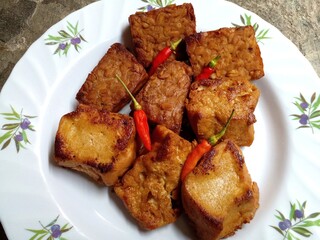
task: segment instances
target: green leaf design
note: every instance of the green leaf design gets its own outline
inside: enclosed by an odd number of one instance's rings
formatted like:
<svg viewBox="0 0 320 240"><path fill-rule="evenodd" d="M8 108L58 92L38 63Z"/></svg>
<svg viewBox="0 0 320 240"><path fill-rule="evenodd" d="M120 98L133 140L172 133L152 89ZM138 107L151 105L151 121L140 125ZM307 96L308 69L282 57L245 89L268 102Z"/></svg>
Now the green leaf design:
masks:
<svg viewBox="0 0 320 240"><path fill-rule="evenodd" d="M232 25L236 27L245 26L252 26L255 32L256 39L259 44L259 42L263 43L263 40L268 39L270 39L271 38L267 36L269 32L269 29L265 29L259 30L260 25L256 22L257 23L252 23L252 16L245 13L244 15L240 15L240 20L242 24L231 23Z"/></svg>
<svg viewBox="0 0 320 240"><path fill-rule="evenodd" d="M83 30L83 29L79 31L79 22L78 22L74 25L67 21L66 29L62 29L58 31L56 36L50 34L45 40L45 45L58 45L54 50L53 55L59 54L57 55L61 56L62 55L67 56L71 45L74 45L74 48L78 53L81 48L80 45L83 42L87 42L84 37L80 34ZM81 41L78 42L79 38Z"/></svg>
<svg viewBox="0 0 320 240"><path fill-rule="evenodd" d="M269 226L272 227L274 229L283 236L286 236L284 234L280 228L275 226Z"/></svg>
<svg viewBox="0 0 320 240"><path fill-rule="evenodd" d="M143 11L147 11L149 10L148 7L152 7L154 9L165 7L174 3L175 0L140 0L144 3L148 5L141 7L138 8L138 10Z"/></svg>
<svg viewBox="0 0 320 240"><path fill-rule="evenodd" d="M293 102L293 103L296 107L302 114L291 114L290 116L294 117L293 120L295 121L299 121L300 125L297 129L304 129L308 128L311 129L312 133L314 133L314 129L320 129L319 120L320 122L319 116L320 118L320 108L319 110L320 102L320 96L318 95L314 92L311 96L310 98L310 102L309 103L301 92L298 97L294 97L297 101Z"/></svg>
<svg viewBox="0 0 320 240"><path fill-rule="evenodd" d="M0 145L2 144L0 151L6 149L13 141L14 139L15 147L18 154L21 148L25 149L25 145L30 143L29 139L28 138L28 131L35 131L34 127L31 123L29 119L35 118L37 116L25 115L23 114L23 110L21 110L19 114L12 106L10 106L11 112L5 113L1 113L0 115L4 116L4 120L11 121L3 124L0 130L5 131L5 133L1 135L0 136Z"/></svg>
<svg viewBox="0 0 320 240"><path fill-rule="evenodd" d="M278 221L278 225L279 227L270 225L272 228L282 235L283 240L287 239L288 240L292 239L293 240L300 240L300 236L301 237L309 238L312 234L312 227L320 227L320 219L315 219L320 216L320 212L316 212L312 213L305 217L305 210L307 202L305 200L302 204L297 200L295 204L290 202L290 208L287 217L278 210L276 210L277 214L275 215Z"/></svg>
<svg viewBox="0 0 320 240"><path fill-rule="evenodd" d="M301 227L292 227L291 229L295 232L302 236L306 237L310 237L312 235L312 231L311 233L308 229Z"/></svg>
<svg viewBox="0 0 320 240"><path fill-rule="evenodd" d="M58 227L54 229L60 231L60 236L59 239L62 240L62 239L66 240L68 239L62 236L62 235L73 228L71 225L70 228L68 223L67 223L63 225L60 229L60 225L58 223L59 215L49 223L47 225L43 225L39 220L39 223L41 227L40 229L31 229L27 228L26 230L33 233L33 234L29 240L40 240L45 238L45 236L47 240L52 239L52 240L56 239L52 236L53 234L53 227ZM58 226L53 226L56 225Z"/></svg>

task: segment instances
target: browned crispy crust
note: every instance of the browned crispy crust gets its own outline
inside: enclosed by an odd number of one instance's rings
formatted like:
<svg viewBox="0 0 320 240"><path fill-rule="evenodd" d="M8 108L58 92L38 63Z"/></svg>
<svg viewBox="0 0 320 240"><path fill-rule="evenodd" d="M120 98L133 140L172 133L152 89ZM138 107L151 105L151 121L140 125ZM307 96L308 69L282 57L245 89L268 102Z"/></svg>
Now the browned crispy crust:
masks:
<svg viewBox="0 0 320 240"><path fill-rule="evenodd" d="M85 173L97 182L102 183L108 186L113 185L124 173L132 164L136 156L135 129L134 121L130 116L108 112L104 110L98 110L92 106L79 105L76 110L63 116L60 121L55 140L55 147L54 158L56 163L61 166Z"/></svg>
<svg viewBox="0 0 320 240"><path fill-rule="evenodd" d="M263 62L261 56L260 49L256 41L255 32L252 26L244 26L246 27L226 28L222 28L214 31L202 32L191 35L185 39L188 53L192 67L194 72L194 76L197 76L206 65L214 58L220 54L221 58L215 68L216 72L215 76L219 77L224 76L244 76L249 75L251 80L259 79L264 76Z"/></svg>
<svg viewBox="0 0 320 240"><path fill-rule="evenodd" d="M119 75L132 93L136 94L147 80L148 76L144 68L136 59L133 54L128 51L121 43L114 43L89 75L77 94L76 99L82 104L92 105L99 109L103 109L114 112L118 112L120 110L130 101L130 97L122 86L115 77L116 74Z"/></svg>
<svg viewBox="0 0 320 240"><path fill-rule="evenodd" d="M226 77L219 79L206 79L192 83L187 102L186 103L187 114L192 128L197 136L198 140L203 139L207 139L211 136L218 133L223 128L233 109L235 110L233 117L224 136L224 137L233 140L238 146L250 146L254 139L254 127L253 125L256 121L254 113L260 94L259 89L244 77L238 77Z"/></svg>
<svg viewBox="0 0 320 240"><path fill-rule="evenodd" d="M196 27L194 11L192 4L188 3L180 5L171 5L158 9L147 12L138 12L129 16L130 29L134 48L138 61L141 62L144 67L148 68L157 53L167 46L170 46L170 42L174 42L182 38L183 39L187 36L196 32Z"/></svg>
<svg viewBox="0 0 320 240"><path fill-rule="evenodd" d="M146 154L138 157L132 169L127 172L119 183L115 185L114 190L123 202L130 213L138 222L141 227L145 229L152 230L176 221L181 212L180 195L180 172L189 152L191 151L191 143L185 140L164 126L158 125L153 132L152 137L152 150Z"/></svg>
<svg viewBox="0 0 320 240"><path fill-rule="evenodd" d="M197 166L186 178L182 185L182 201L185 211L199 238L205 240L214 240L219 239L233 235L235 231L241 228L244 223L248 223L252 220L259 205L259 190L256 183L252 181L248 171L240 148L231 141L227 140L216 146L202 158L200 162Z"/></svg>
<svg viewBox="0 0 320 240"><path fill-rule="evenodd" d="M166 62L158 68L156 73L151 77L136 97L137 101L139 102L146 113L150 121L156 124L160 124L165 126L176 133L180 133L184 109L184 105L189 89L191 82L191 78L192 72L191 67L182 62L173 60Z"/></svg>

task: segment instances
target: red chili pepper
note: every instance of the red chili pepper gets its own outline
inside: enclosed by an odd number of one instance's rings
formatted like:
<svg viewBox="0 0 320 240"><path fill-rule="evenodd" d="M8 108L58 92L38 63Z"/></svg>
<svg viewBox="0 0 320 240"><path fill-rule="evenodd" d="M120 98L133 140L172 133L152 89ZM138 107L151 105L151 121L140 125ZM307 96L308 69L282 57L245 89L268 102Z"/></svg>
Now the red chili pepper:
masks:
<svg viewBox="0 0 320 240"><path fill-rule="evenodd" d="M215 67L217 63L220 58L219 54L218 56L211 60L208 65L203 68L201 73L196 77L196 81L204 79L208 79L211 75L211 74L215 72Z"/></svg>
<svg viewBox="0 0 320 240"><path fill-rule="evenodd" d="M181 173L181 180L184 181L185 177L195 168L198 162L204 154L208 152L211 148L213 146L218 142L225 133L234 113L234 109L222 130L215 135L211 136L208 140L202 140L189 154L186 161L183 166Z"/></svg>
<svg viewBox="0 0 320 240"><path fill-rule="evenodd" d="M143 110L142 107L137 101L124 83L118 75L116 75L117 80L121 83L127 92L130 96L133 102L134 109L134 113L133 115L136 128L139 136L146 149L151 152L151 142L149 129L148 120L146 114Z"/></svg>
<svg viewBox="0 0 320 240"><path fill-rule="evenodd" d="M152 75L153 75L156 70L160 64L161 65L164 62L170 57L172 53L174 53L177 47L182 40L183 39L179 39L179 40L170 44L170 46L168 46L163 49L157 54L153 60L151 67L148 73L150 77Z"/></svg>

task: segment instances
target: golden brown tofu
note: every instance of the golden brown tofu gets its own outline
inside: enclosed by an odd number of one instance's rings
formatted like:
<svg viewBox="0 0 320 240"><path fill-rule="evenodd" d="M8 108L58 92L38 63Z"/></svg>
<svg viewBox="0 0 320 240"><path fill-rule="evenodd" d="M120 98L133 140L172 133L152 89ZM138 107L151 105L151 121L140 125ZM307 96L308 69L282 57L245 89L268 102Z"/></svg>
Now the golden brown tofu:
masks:
<svg viewBox="0 0 320 240"><path fill-rule="evenodd" d="M221 77L224 76L244 76L249 75L251 80L259 79L264 76L263 62L261 56L260 49L256 41L255 32L252 26L244 26L246 27L226 28L222 28L218 30L205 32L197 33L186 38L186 42L187 50L194 73L195 77L202 71L203 67L207 66L210 61L217 56L221 56L215 68L216 72L213 76Z"/></svg>
<svg viewBox="0 0 320 240"><path fill-rule="evenodd" d="M203 240L214 240L223 238L234 234L236 230L241 228L244 223L248 223L252 220L259 205L259 190L257 184L252 181L244 160L241 149L230 140L226 140L215 146L212 150L205 154L194 170L186 177L182 184L182 200L183 206L187 215L195 229L197 236Z"/></svg>
<svg viewBox="0 0 320 240"><path fill-rule="evenodd" d="M130 213L138 222L141 227L145 229L152 230L176 221L180 214L182 207L180 203L180 175L182 167L192 147L190 142L185 140L175 133L163 126L158 125L153 132L152 137L152 151L138 157L132 169L127 172L119 183L115 185L114 190L123 202Z"/></svg>
<svg viewBox="0 0 320 240"><path fill-rule="evenodd" d="M218 133L223 128L233 109L236 110L231 120L224 137L233 140L238 146L250 146L254 139L254 127L253 125L256 121L254 113L260 94L259 89L249 81L242 77L227 77L219 79L206 79L192 83L188 99L186 104L187 114L192 128L197 136L198 140L203 139L207 139L211 136Z"/></svg>
<svg viewBox="0 0 320 240"><path fill-rule="evenodd" d="M144 68L136 59L133 54L128 51L121 43L114 43L89 75L77 94L76 97L79 103L94 106L99 109L104 109L113 112L117 112L123 108L126 104L130 102L130 97L122 86L117 80L115 76L119 75L130 91L134 94L138 92L147 80L148 76Z"/></svg>
<svg viewBox="0 0 320 240"><path fill-rule="evenodd" d="M124 173L132 164L135 159L136 153L135 133L136 133L134 122L130 116L108 112L104 110L98 110L91 106L80 105L76 110L63 116L60 121L55 140L55 147L54 158L56 163L61 166L85 173L97 182L102 183L108 186L113 185Z"/></svg>
<svg viewBox="0 0 320 240"><path fill-rule="evenodd" d="M138 12L132 15L130 15L129 20L130 27L134 50L136 54L138 61L141 62L144 67L148 68L157 54L165 47L170 46L170 42L175 42L180 39L183 39L187 36L196 32L196 27L194 11L192 4L188 3L177 5L174 4L161 8L147 12Z"/></svg>
<svg viewBox="0 0 320 240"><path fill-rule="evenodd" d="M136 97L137 101L139 102L146 113L149 120L153 123L163 125L176 133L180 132L185 105L185 101L188 94L191 82L192 68L182 62L174 60L172 61L167 61L158 68L155 74L150 77L148 81Z"/></svg>

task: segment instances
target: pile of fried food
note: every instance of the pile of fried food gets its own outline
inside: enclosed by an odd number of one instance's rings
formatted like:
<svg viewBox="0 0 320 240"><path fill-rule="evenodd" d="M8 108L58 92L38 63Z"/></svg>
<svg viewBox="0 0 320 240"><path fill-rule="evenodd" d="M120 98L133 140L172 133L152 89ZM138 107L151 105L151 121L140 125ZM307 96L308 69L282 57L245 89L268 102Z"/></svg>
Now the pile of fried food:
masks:
<svg viewBox="0 0 320 240"><path fill-rule="evenodd" d="M85 173L97 182L113 188L132 216L142 228L152 230L174 222L184 211L198 239L210 240L224 238L232 235L246 223L251 221L259 205L259 190L257 184L251 180L240 146L251 146L254 139L255 110L260 94L259 89L251 82L264 76L263 64L259 47L256 42L254 29L250 26L226 28L204 32L196 32L196 20L192 4L187 3L180 5L172 5L147 12L138 12L129 16L129 22L133 45L132 52L120 43L114 43L89 75L75 97L79 103L75 110L61 117L55 140L55 162L60 166ZM151 151L146 149L137 133L137 126L131 114L123 114L118 112L132 100L117 78L121 79L140 105L147 116L151 134ZM181 179L181 172L188 157L200 143L221 132L229 118L229 124L223 136L215 145L210 147L186 176ZM174 50L167 46L179 42ZM209 64L214 59L214 65Z"/></svg>

